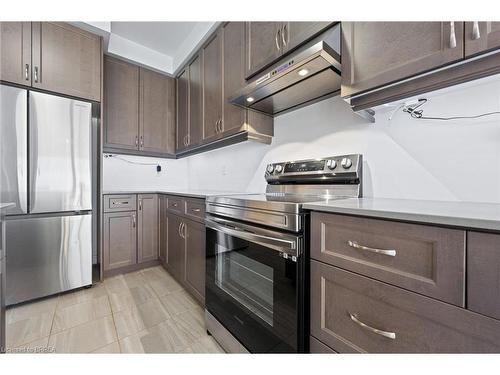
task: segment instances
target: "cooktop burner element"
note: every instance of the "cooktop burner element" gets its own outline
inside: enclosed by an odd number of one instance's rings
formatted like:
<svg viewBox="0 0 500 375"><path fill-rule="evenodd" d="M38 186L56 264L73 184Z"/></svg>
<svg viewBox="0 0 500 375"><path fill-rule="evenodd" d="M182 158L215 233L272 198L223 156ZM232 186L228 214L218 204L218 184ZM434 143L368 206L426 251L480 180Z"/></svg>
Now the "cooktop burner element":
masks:
<svg viewBox="0 0 500 375"><path fill-rule="evenodd" d="M264 194L244 194L228 196L215 196L207 198L207 213L274 227L291 231L300 231L303 227L300 215L303 211L301 206L305 203L361 197L362 193L362 154L352 154L318 159L313 159L269 164L266 169L265 176L268 185Z"/></svg>

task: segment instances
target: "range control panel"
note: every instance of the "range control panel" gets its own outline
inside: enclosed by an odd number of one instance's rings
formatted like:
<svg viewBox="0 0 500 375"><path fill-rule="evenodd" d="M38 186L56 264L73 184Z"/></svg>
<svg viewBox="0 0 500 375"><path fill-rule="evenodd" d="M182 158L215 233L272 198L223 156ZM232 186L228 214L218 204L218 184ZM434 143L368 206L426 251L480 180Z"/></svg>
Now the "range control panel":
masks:
<svg viewBox="0 0 500 375"><path fill-rule="evenodd" d="M354 175L358 175L361 173L362 159L362 154L350 154L317 159L313 159L284 162L268 164L266 170L265 176L267 181L271 182L285 179L292 183L294 177L299 181L309 178L316 180L320 178L334 177L334 176L350 178Z"/></svg>

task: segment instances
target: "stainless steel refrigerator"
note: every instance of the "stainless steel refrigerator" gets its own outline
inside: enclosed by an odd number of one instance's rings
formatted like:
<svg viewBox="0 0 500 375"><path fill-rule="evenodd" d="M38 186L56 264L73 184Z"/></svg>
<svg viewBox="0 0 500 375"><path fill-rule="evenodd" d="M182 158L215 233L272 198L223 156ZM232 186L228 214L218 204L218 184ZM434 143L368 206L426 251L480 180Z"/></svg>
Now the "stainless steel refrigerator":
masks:
<svg viewBox="0 0 500 375"><path fill-rule="evenodd" d="M1 158L0 201L15 203L15 207L7 211L6 222L6 304L11 305L92 284L92 255L95 244L95 217L93 209L95 201L93 152L95 152L96 126L99 115L99 104L3 85L0 85L0 154Z"/></svg>

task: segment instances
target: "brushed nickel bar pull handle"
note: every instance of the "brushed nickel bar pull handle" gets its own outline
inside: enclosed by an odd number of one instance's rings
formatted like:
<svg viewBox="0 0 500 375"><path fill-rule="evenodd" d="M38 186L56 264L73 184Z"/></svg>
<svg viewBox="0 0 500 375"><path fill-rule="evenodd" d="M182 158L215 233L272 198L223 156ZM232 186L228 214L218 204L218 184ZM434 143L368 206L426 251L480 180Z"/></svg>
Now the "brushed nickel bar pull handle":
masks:
<svg viewBox="0 0 500 375"><path fill-rule="evenodd" d="M481 38L479 27L479 23L478 21L474 21L473 23L472 38L473 40L477 40Z"/></svg>
<svg viewBox="0 0 500 375"><path fill-rule="evenodd" d="M135 139L135 146L138 147L138 137L136 134Z"/></svg>
<svg viewBox="0 0 500 375"><path fill-rule="evenodd" d="M187 224L183 223L182 231L183 233L183 238L186 239L187 239L186 225Z"/></svg>
<svg viewBox="0 0 500 375"><path fill-rule="evenodd" d="M278 52L280 49L279 41L280 33L280 29L278 29L275 36L275 42Z"/></svg>
<svg viewBox="0 0 500 375"><path fill-rule="evenodd" d="M34 78L36 83L38 83L38 68L36 65L34 68Z"/></svg>
<svg viewBox="0 0 500 375"><path fill-rule="evenodd" d="M220 132L222 133L223 131L223 121L222 117L219 121Z"/></svg>
<svg viewBox="0 0 500 375"><path fill-rule="evenodd" d="M450 48L454 49L457 45L456 39L455 26L453 21L451 21L450 24L450 38L449 45L450 43Z"/></svg>
<svg viewBox="0 0 500 375"><path fill-rule="evenodd" d="M142 134L140 137L140 147L143 148L144 146L144 142Z"/></svg>
<svg viewBox="0 0 500 375"><path fill-rule="evenodd" d="M128 201L124 201L120 202L113 201L112 204L113 205L125 205L129 203Z"/></svg>
<svg viewBox="0 0 500 375"><path fill-rule="evenodd" d="M142 199L140 199L139 202L139 210L142 210Z"/></svg>
<svg viewBox="0 0 500 375"><path fill-rule="evenodd" d="M182 224L182 221L179 225L178 232L179 236L182 238L181 230L183 222Z"/></svg>
<svg viewBox="0 0 500 375"><path fill-rule="evenodd" d="M188 134L187 137L187 146L191 145L190 144L190 134Z"/></svg>
<svg viewBox="0 0 500 375"><path fill-rule="evenodd" d="M287 25L286 24L282 27L281 34L283 45L285 48L287 44L285 36L285 30L287 29Z"/></svg>
<svg viewBox="0 0 500 375"><path fill-rule="evenodd" d="M29 79L29 64L25 64L25 80L28 81Z"/></svg>
<svg viewBox="0 0 500 375"><path fill-rule="evenodd" d="M382 330L372 327L366 324L359 320L357 314L351 314L349 311L350 319L361 327L371 332L390 339L396 339L396 333Z"/></svg>
<svg viewBox="0 0 500 375"><path fill-rule="evenodd" d="M360 245L355 241L348 240L347 242L349 246L356 249L363 250L383 255L392 256L392 257L396 256L396 250L388 249L381 249L373 248L361 245Z"/></svg>
<svg viewBox="0 0 500 375"><path fill-rule="evenodd" d="M193 212L199 212L202 210L199 208L195 208L191 209Z"/></svg>
<svg viewBox="0 0 500 375"><path fill-rule="evenodd" d="M132 214L133 224L133 228L137 227L136 226L136 215L134 214Z"/></svg>

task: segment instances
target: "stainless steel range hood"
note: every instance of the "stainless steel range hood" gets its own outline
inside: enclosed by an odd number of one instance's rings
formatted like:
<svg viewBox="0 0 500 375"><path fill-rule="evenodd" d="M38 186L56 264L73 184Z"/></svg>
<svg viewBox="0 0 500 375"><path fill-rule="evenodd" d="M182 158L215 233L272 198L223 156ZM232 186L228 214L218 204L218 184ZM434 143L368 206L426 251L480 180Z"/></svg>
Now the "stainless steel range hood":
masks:
<svg viewBox="0 0 500 375"><path fill-rule="evenodd" d="M265 113L269 115L278 115L329 97L339 92L340 88L340 56L338 52L340 44L340 25L337 25L296 51L286 57L263 74L259 75L231 99L231 103Z"/></svg>

